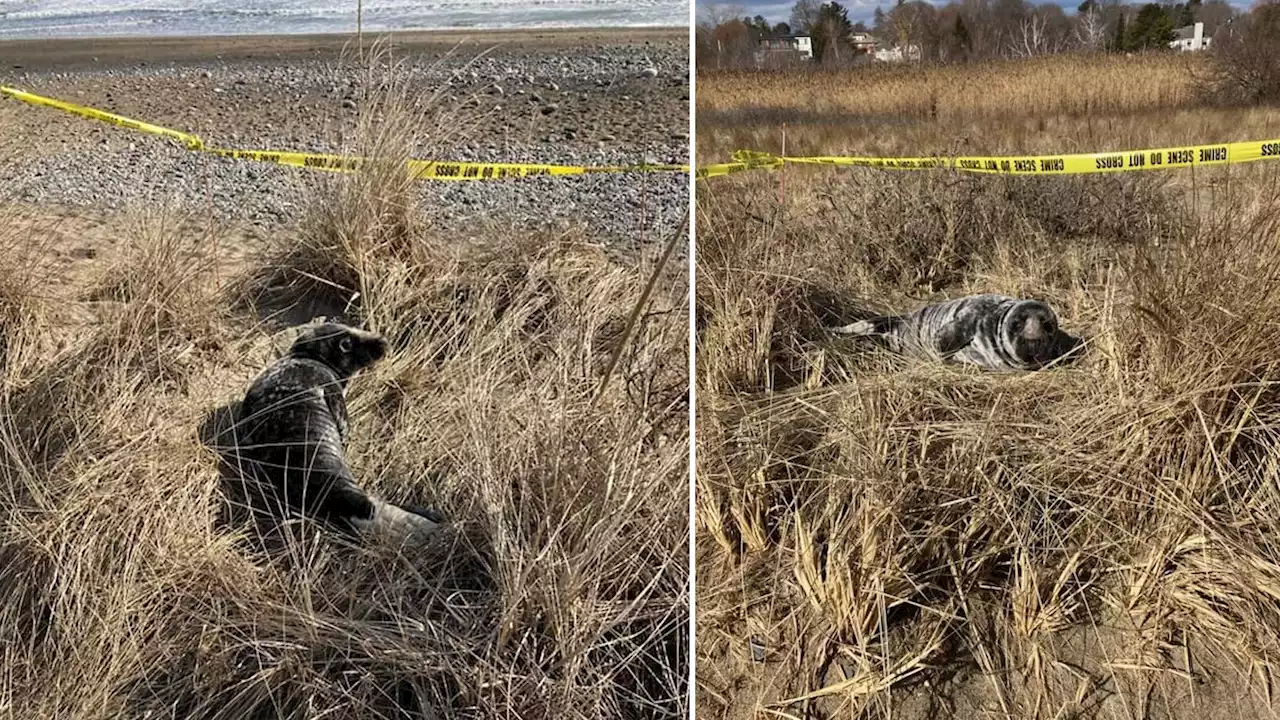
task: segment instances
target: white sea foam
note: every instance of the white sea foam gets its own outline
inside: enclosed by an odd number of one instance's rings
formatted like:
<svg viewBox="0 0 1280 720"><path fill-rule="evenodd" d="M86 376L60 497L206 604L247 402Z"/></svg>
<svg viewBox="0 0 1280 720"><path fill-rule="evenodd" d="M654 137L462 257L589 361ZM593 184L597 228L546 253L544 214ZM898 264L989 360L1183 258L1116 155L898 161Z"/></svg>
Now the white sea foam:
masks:
<svg viewBox="0 0 1280 720"><path fill-rule="evenodd" d="M350 0L308 2L301 0L257 0L198 2L191 0L94 0L89 2L68 0L0 0L0 38L125 35L195 35L300 33L309 32L349 32L355 29L356 1ZM406 30L411 29L636 26L684 26L688 17L688 0L366 0L363 4L363 26L368 31Z"/></svg>

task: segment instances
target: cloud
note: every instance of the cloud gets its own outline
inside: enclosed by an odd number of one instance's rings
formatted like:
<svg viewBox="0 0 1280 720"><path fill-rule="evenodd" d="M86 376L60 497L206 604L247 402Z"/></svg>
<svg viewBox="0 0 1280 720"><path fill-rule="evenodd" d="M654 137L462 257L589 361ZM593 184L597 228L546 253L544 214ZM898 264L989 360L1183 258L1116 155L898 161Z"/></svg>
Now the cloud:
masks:
<svg viewBox="0 0 1280 720"><path fill-rule="evenodd" d="M780 2L776 0L739 0L735 2L707 2L703 0L697 0L696 4L699 17L704 9L713 5L723 7L732 7L736 6L742 8L744 16L751 17L761 15L775 23L789 20L791 8L794 4L794 0L790 2Z"/></svg>

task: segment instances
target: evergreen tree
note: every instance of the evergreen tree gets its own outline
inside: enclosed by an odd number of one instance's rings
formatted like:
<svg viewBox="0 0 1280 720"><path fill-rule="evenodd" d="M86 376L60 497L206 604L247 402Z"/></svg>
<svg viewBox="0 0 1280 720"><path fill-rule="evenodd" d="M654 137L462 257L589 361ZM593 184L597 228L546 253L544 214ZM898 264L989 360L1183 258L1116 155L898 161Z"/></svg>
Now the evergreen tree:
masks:
<svg viewBox="0 0 1280 720"><path fill-rule="evenodd" d="M754 17L744 17L742 21L746 26L752 37L759 38L768 37L772 31L772 27L763 16L758 15Z"/></svg>
<svg viewBox="0 0 1280 720"><path fill-rule="evenodd" d="M839 61L841 57L841 45L852 31L852 24L849 19L847 9L837 2L830 2L822 4L817 24L810 29L814 58L825 62L829 55L832 60Z"/></svg>
<svg viewBox="0 0 1280 720"><path fill-rule="evenodd" d="M1128 29L1126 40L1126 49L1131 50L1166 49L1175 36L1174 21L1161 5L1149 3L1142 7Z"/></svg>
<svg viewBox="0 0 1280 720"><path fill-rule="evenodd" d="M1112 49L1116 52L1124 52L1128 50L1127 37L1126 18L1123 13L1119 16L1115 33L1112 43Z"/></svg>

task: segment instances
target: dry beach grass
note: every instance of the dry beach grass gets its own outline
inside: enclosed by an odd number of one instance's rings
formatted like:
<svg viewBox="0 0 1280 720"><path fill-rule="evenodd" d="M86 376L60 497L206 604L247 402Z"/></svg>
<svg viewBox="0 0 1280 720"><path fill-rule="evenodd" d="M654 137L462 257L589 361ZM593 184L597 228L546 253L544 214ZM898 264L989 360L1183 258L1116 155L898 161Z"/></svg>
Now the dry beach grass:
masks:
<svg viewBox="0 0 1280 720"><path fill-rule="evenodd" d="M0 226L0 362L0 649L0 714L7 717L668 718L684 716L687 636L687 275L674 264L665 270L629 341L623 331L662 248L645 248L632 264L621 264L579 231L528 236L494 227L487 245L460 245L421 222L417 187L398 169L415 133L393 77L364 100L358 151L384 160L362 175L315 178L302 221L231 270L223 262L217 224L159 208L135 210L103 266L68 283L45 272L43 239L55 235L37 208L7 205ZM375 547L354 549L302 528L287 546L262 549L223 495L216 453L220 415L290 336L283 326L318 313L343 313L387 335L394 349L386 361L352 382L349 460L357 477L375 493L440 509L458 530L423 556L403 557ZM595 397L615 352L619 357L610 385Z"/></svg>
<svg viewBox="0 0 1280 720"><path fill-rule="evenodd" d="M1178 108L1194 97L1197 74L1203 72L1203 57L1190 54L1151 54L1132 57L1099 54L1093 55L1050 55L1032 59L997 61L968 65L915 65L908 67L874 63L849 69L758 73L750 71L700 72L698 87L699 112L709 112L751 109L841 113L846 115L945 119L962 117L1005 118L1027 114L1082 114L1101 109L1114 113Z"/></svg>
<svg viewBox="0 0 1280 720"><path fill-rule="evenodd" d="M786 73L700 72L698 80L698 162L722 162L737 148L781 153L785 123L786 153L793 155L818 154L896 155L937 154L1014 154L1107 151L1280 136L1277 114L1264 108L1215 106L1207 101L1211 68L1202 56L1159 54L1130 57L1111 55L1050 57L969 65L912 67L870 67L847 70Z"/></svg>
<svg viewBox="0 0 1280 720"><path fill-rule="evenodd" d="M1277 539L1280 306L1280 168L1261 164L1206 172L1042 179L807 169L741 175L700 183L698 215L698 660L700 717L1254 718L1276 715L1273 683L1280 632L1280 543ZM1098 101L1076 115L993 115L957 100L952 119L912 116L889 128L786 114L789 144L824 153L947 152L965 132L990 151L1098 150L1271 137L1280 113L1260 107L1228 116L1188 95L1160 112ZM1076 367L1014 377L895 359L860 343L826 337L821 326L872 312L897 311L977 291L1042 298L1059 310L1063 326L1088 338L1089 357ZM705 121L699 114L700 159L715 160L734 143L778 137L777 125ZM901 83L903 96L927 97L933 80L983 82L993 68L952 68L873 75L867 82ZM1163 60L1108 58L1091 62L1129 67L1136 96L1164 80ZM748 82L792 87L792 105L830 80L821 76L743 77L737 96L751 99ZM1085 85L1066 77L1049 89L1060 103L1082 102ZM1097 147L1081 147L1089 127L1109 129Z"/></svg>

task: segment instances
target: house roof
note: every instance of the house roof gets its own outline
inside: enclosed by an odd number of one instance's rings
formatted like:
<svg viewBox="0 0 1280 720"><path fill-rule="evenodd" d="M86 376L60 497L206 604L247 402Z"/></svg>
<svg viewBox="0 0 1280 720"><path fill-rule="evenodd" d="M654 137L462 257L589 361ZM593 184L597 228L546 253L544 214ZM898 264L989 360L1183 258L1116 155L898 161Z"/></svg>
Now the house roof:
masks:
<svg viewBox="0 0 1280 720"><path fill-rule="evenodd" d="M1175 31L1175 40L1189 40L1194 38L1195 25L1185 27L1179 28Z"/></svg>

